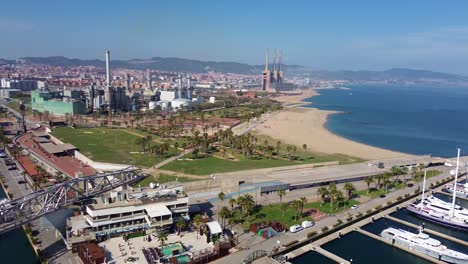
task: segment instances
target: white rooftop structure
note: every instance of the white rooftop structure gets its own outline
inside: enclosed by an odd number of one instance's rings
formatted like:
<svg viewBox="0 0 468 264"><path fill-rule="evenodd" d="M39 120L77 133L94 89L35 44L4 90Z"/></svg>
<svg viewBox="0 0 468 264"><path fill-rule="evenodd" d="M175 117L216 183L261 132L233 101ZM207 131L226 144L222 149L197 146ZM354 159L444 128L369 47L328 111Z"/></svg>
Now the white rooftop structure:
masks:
<svg viewBox="0 0 468 264"><path fill-rule="evenodd" d="M206 224L209 230L211 235L213 235L217 234L222 233L222 229L219 223L220 222L214 221L206 223Z"/></svg>

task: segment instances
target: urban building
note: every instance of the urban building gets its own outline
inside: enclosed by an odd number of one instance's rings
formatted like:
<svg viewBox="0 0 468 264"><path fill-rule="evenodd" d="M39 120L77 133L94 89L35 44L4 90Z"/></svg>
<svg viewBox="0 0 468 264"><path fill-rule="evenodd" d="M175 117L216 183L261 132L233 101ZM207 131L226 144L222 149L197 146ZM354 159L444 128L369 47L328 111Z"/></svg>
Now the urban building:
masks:
<svg viewBox="0 0 468 264"><path fill-rule="evenodd" d="M34 80L27 80L9 79L3 78L0 80L0 84L1 88L17 89L23 91L29 91L38 89L38 81Z"/></svg>
<svg viewBox="0 0 468 264"><path fill-rule="evenodd" d="M36 90L31 92L31 105L33 111L42 112L48 111L51 115L80 114L86 114L86 106L85 99L82 95L82 91L42 91Z"/></svg>
<svg viewBox="0 0 468 264"><path fill-rule="evenodd" d="M5 98L9 98L17 96L22 94L22 90L16 89L4 88L6 89L0 89L0 97Z"/></svg>
<svg viewBox="0 0 468 264"><path fill-rule="evenodd" d="M189 220L188 211L189 213L189 198L184 194L182 185L177 184L168 186L157 186L151 183L151 188L127 188L127 190L112 191L94 199L92 204L86 206L81 215L77 215L70 217L67 221L66 241L69 247L90 240L102 241L110 237L117 236L128 233L140 231L146 231L147 233L158 232L167 230L180 219Z"/></svg>

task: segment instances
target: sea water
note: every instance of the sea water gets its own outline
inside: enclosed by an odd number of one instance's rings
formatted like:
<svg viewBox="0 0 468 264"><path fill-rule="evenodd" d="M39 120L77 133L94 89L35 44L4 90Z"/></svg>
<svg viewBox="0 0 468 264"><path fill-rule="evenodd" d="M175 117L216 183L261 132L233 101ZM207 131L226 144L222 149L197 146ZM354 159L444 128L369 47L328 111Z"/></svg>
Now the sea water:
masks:
<svg viewBox="0 0 468 264"><path fill-rule="evenodd" d="M407 86L355 85L345 89L324 89L319 91L321 95L306 99L311 104L306 106L326 110L335 110L343 113L330 115L325 128L338 135L362 143L401 152L413 154L429 154L440 157L456 157L456 148L468 151L468 88Z"/></svg>

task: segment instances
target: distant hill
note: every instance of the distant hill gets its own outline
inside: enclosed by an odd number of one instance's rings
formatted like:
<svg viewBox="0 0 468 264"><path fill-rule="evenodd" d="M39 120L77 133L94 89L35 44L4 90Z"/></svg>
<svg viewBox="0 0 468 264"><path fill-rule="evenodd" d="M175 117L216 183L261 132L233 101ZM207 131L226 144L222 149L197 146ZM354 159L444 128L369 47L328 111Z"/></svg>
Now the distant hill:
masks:
<svg viewBox="0 0 468 264"><path fill-rule="evenodd" d="M310 71L308 75L311 79L340 80L345 80L353 82L367 81L403 81L426 82L467 82L468 78L467 76L423 70L418 70L402 68L389 69L391 70L379 71Z"/></svg>
<svg viewBox="0 0 468 264"><path fill-rule="evenodd" d="M444 83L449 82L464 83L468 83L468 77L459 75L446 73L402 68L398 68L382 71L369 71L365 70L353 71L348 70L338 71L329 71L311 70L299 65L283 65L283 69L287 74L288 77L294 76L303 78L306 77L313 79L326 80L346 80L352 82L380 82L384 81L393 82L406 82L435 83L440 82ZM258 75L264 70L264 65L250 65L246 63L206 61L186 59L170 57L166 58L158 57L147 59L112 60L111 64L112 68L117 68L138 69L143 70L147 69L178 72L191 72L200 73L214 71L214 72ZM15 61L11 60L0 59L0 65L5 64L19 63L26 64L36 64L56 66L86 66L105 67L105 61L96 59L92 60L72 59L61 56L53 56L51 57L27 57L21 58ZM270 63L269 68L274 68Z"/></svg>
<svg viewBox="0 0 468 264"><path fill-rule="evenodd" d="M170 58L154 57L150 59L113 60L112 60L111 64L113 68L141 69L142 70L149 69L165 71L184 72L194 72L199 73L212 71L226 73L249 74L257 74L263 70L264 66L246 64L234 62L225 62L205 61L168 57ZM18 60L20 63L29 64L39 64L55 66L89 66L104 67L106 63L102 60L90 60L72 59L61 56L55 56L51 57L25 57ZM293 69L299 69L304 67L297 65L284 65L284 70Z"/></svg>

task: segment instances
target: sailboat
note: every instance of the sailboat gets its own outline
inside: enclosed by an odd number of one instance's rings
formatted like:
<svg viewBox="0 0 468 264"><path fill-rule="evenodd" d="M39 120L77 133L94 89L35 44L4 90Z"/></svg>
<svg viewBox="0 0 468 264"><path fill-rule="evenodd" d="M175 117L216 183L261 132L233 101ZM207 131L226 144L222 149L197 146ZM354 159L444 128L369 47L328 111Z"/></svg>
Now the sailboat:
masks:
<svg viewBox="0 0 468 264"><path fill-rule="evenodd" d="M426 172L425 170L421 201L407 205L407 209L419 217L438 224L468 231L468 210L460 206L455 204L456 200L456 193L453 193L452 201L451 204L441 200L433 196L425 197ZM460 149L458 149L457 164L455 172L455 178L454 185L456 186L458 178L459 161L460 153Z"/></svg>

